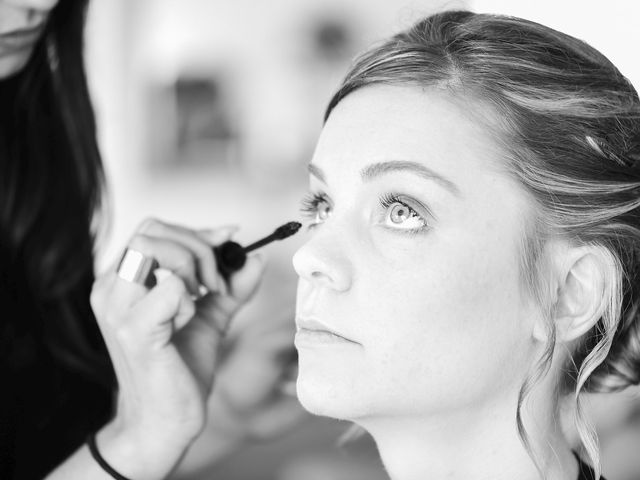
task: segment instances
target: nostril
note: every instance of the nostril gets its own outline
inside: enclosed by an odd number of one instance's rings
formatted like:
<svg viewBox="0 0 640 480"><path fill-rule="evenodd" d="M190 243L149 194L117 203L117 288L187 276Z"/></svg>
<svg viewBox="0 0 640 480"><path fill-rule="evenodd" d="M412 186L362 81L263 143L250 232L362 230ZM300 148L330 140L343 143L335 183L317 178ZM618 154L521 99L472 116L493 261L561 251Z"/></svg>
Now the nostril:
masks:
<svg viewBox="0 0 640 480"><path fill-rule="evenodd" d="M350 281L350 265L343 252L337 247L336 242L327 242L328 238L326 235L322 237L317 236L313 239L301 247L293 256L293 265L299 277L316 285L333 290L343 290L349 287Z"/></svg>

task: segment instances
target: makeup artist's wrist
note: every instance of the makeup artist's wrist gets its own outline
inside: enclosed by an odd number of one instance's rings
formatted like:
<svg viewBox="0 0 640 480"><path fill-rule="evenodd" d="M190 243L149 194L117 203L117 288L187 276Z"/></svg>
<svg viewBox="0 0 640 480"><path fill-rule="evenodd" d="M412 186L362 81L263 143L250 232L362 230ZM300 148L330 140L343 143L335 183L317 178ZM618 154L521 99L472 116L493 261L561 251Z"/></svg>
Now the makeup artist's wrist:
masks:
<svg viewBox="0 0 640 480"><path fill-rule="evenodd" d="M189 439L171 435L166 432L158 432L137 428L127 428L115 420L102 428L96 435L96 443L101 455L109 465L125 477L137 480L157 480L166 478L174 469L191 443Z"/></svg>

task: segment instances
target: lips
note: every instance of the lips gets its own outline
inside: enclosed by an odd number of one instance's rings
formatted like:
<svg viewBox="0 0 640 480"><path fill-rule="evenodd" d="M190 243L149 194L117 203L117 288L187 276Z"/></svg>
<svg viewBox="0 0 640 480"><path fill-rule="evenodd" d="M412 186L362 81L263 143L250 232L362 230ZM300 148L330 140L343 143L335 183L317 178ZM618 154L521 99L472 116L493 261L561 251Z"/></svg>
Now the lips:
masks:
<svg viewBox="0 0 640 480"><path fill-rule="evenodd" d="M325 343L340 342L358 343L335 329L328 326L324 323L312 317L300 316L296 318L296 323L298 330L296 336L298 340L302 338Z"/></svg>
<svg viewBox="0 0 640 480"><path fill-rule="evenodd" d="M0 33L0 46L13 50L20 50L32 46L39 38L44 28L44 22L34 27L16 30L9 32Z"/></svg>

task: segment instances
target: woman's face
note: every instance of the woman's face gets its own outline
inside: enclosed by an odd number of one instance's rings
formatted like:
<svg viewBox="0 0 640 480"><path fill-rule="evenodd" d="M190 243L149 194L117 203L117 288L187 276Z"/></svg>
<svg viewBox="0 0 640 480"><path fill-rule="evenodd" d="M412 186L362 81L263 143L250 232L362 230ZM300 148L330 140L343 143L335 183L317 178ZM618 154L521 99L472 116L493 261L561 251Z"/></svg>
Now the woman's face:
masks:
<svg viewBox="0 0 640 480"><path fill-rule="evenodd" d="M58 0L0 0L0 80L8 77L20 71L25 65L30 57L35 44L42 34L48 15L58 2Z"/></svg>
<svg viewBox="0 0 640 480"><path fill-rule="evenodd" d="M520 260L524 218L528 203L519 186L500 171L499 151L491 135L446 93L407 86L372 86L353 92L338 104L326 123L310 166L310 196L304 202L313 224L308 240L294 255L294 265L299 277L296 345L299 352L298 396L305 407L318 414L359 421L402 415L425 416L493 405L501 399L513 402L532 359L534 345L532 337L533 311L521 283Z"/></svg>

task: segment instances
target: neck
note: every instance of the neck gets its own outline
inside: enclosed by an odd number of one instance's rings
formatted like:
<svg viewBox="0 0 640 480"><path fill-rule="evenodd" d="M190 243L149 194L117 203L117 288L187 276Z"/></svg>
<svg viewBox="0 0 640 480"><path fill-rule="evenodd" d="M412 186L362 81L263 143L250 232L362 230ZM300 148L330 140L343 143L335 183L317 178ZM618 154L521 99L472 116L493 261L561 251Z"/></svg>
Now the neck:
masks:
<svg viewBox="0 0 640 480"><path fill-rule="evenodd" d="M532 445L538 455L540 472L524 446L517 432L515 409L495 405L462 413L458 412L436 415L426 418L389 418L358 422L370 432L376 441L382 460L392 480L415 480L427 478L434 480L511 480L515 478L522 480L571 480L577 478L578 472L576 460L557 423L557 416L554 411L534 412L523 406L523 420Z"/></svg>

